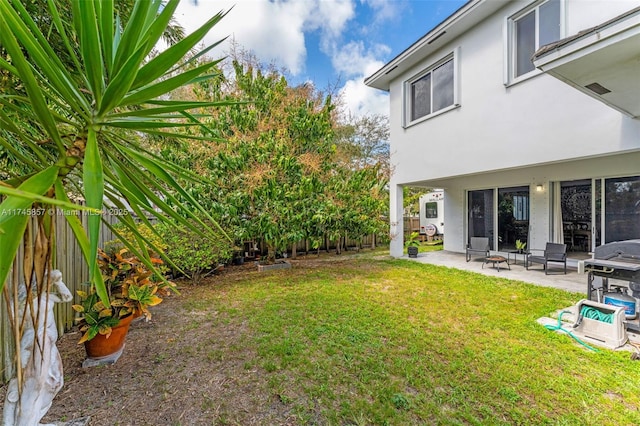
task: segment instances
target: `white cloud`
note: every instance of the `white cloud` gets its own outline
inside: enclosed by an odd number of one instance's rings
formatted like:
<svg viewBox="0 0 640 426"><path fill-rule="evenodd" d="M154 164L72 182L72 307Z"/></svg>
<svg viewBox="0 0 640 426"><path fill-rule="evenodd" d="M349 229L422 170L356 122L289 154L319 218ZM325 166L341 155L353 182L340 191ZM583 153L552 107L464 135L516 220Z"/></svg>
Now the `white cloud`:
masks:
<svg viewBox="0 0 640 426"><path fill-rule="evenodd" d="M333 69L349 78L340 92L344 111L349 114L358 116L368 114L376 114L389 115L389 102L387 93L370 88L364 84L364 79L382 67L384 63L378 59L389 53L390 49L384 45L377 44L367 49L363 41L352 41L339 48L332 56Z"/></svg>
<svg viewBox="0 0 640 426"><path fill-rule="evenodd" d="M212 16L221 10L231 10L213 29L205 38L205 44L210 44L230 35L241 46L252 51L262 62L274 62L286 68L295 76L303 72L306 59L305 31L320 31L322 46L332 45L334 40L339 38L348 21L354 17L355 10L352 0L277 1L273 2L264 0L206 1L195 2L189 1L181 2L175 14L177 21L184 26L187 33L191 33Z"/></svg>
<svg viewBox="0 0 640 426"><path fill-rule="evenodd" d="M364 76L346 82L340 93L343 101L343 108L346 113L355 116L360 116L370 114L377 114L389 116L389 104L388 93L373 89L365 85L363 81Z"/></svg>
<svg viewBox="0 0 640 426"><path fill-rule="evenodd" d="M399 18L406 7L406 2L402 1L376 0L362 0L362 2L366 4L374 10L375 19L375 23L381 23L388 20L393 20Z"/></svg>
<svg viewBox="0 0 640 426"><path fill-rule="evenodd" d="M367 50L364 45L364 41L351 41L335 51L332 57L333 68L338 72L343 73L350 77L354 75L371 75L385 64L376 59L390 52L390 50L387 46L378 44Z"/></svg>
<svg viewBox="0 0 640 426"><path fill-rule="evenodd" d="M187 34L192 32L217 12L230 10L205 38L204 44L208 45L226 37L232 37L238 45L251 51L262 61L286 68L294 76L302 76L313 71L304 69L307 58L305 33L317 32L320 40L320 50L329 57L336 74L347 80L341 91L344 106L353 114L373 113L388 115L388 99L386 93L364 86L363 79L383 66L382 59L391 52L387 46L379 44L369 46L363 41L344 41L345 33L351 23L356 23L355 1L362 1L374 10L377 24L385 20L396 18L404 2L390 2L386 0L295 0L291 1L245 0L203 0L195 1L183 0L176 11L175 19L185 28ZM229 50L229 44L225 43L210 54L215 57L219 57Z"/></svg>

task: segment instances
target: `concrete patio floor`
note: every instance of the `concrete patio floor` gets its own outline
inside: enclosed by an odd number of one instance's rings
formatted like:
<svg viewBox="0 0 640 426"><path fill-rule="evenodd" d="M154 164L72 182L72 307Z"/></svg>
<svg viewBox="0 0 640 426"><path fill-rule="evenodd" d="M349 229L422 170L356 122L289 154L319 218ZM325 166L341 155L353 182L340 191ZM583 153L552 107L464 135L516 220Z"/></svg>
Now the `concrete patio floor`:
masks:
<svg viewBox="0 0 640 426"><path fill-rule="evenodd" d="M486 275L522 281L542 286L556 288L576 293L582 293L586 298L587 282L587 274L578 274L575 267L567 266L567 275L563 274L561 269L551 269L552 274L545 275L542 265L535 265L527 271L524 266L522 260L519 256L517 264L512 262L509 270L505 263L501 263L499 271L490 263L484 265L484 259L479 258L466 262L465 254L446 251L441 251L419 253L417 258L410 259L418 262L443 266L480 273Z"/></svg>

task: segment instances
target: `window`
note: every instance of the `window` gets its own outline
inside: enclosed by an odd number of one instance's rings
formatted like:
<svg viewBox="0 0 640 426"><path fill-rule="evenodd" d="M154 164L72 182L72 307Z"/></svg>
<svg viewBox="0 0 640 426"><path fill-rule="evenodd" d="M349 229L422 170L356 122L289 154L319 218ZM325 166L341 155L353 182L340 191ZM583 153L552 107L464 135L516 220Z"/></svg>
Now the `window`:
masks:
<svg viewBox="0 0 640 426"><path fill-rule="evenodd" d="M640 176L605 179L604 189L605 191L604 208L605 222L605 242L617 241L640 238L640 222L638 219L640 216Z"/></svg>
<svg viewBox="0 0 640 426"><path fill-rule="evenodd" d="M426 71L407 83L407 121L412 122L446 109L455 105L456 92L455 59L453 53Z"/></svg>
<svg viewBox="0 0 640 426"><path fill-rule="evenodd" d="M510 77L511 81L531 72L535 69L531 58L540 47L561 39L561 21L562 9L561 0L549 0L538 3L533 7L509 19L510 39Z"/></svg>
<svg viewBox="0 0 640 426"><path fill-rule="evenodd" d="M437 202L428 202L426 203L425 204L425 217L428 219L438 218L438 213Z"/></svg>
<svg viewBox="0 0 640 426"><path fill-rule="evenodd" d="M525 195L513 195L513 215L516 221L529 221L529 194Z"/></svg>

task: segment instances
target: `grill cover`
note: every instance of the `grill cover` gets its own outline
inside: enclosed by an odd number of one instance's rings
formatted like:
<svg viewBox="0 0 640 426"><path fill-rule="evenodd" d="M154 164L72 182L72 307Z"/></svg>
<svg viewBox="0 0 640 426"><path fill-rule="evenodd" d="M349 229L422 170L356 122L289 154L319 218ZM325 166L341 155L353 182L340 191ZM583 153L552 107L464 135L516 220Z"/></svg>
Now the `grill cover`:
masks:
<svg viewBox="0 0 640 426"><path fill-rule="evenodd" d="M585 269L598 275L603 276L609 275L613 278L626 279L630 281L635 281L640 279L640 239L634 239L609 243L596 247L594 251L594 255L593 259L588 259L584 261Z"/></svg>
<svg viewBox="0 0 640 426"><path fill-rule="evenodd" d="M596 247L594 251L594 258L599 259L616 260L614 261L640 262L640 239L635 239L633 240L628 240L609 243Z"/></svg>

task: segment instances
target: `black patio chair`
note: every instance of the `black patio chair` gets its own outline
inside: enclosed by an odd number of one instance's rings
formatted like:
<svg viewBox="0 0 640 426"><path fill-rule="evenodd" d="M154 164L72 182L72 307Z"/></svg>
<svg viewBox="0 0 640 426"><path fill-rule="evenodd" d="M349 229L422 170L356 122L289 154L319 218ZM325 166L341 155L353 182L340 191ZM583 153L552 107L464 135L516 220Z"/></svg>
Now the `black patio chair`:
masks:
<svg viewBox="0 0 640 426"><path fill-rule="evenodd" d="M471 237L470 241L467 245L466 250L466 261L469 262L474 254L476 258L477 257L482 257L486 259L490 254L489 237Z"/></svg>
<svg viewBox="0 0 640 426"><path fill-rule="evenodd" d="M533 263L542 264L546 275L548 275L549 267L549 263L559 263L563 264L565 275L567 272L566 264L567 258L566 252L567 248L567 244L551 243L548 242L542 255L536 255L530 252L536 251L540 252L543 250L531 250L526 259L526 269L529 270L529 265Z"/></svg>

